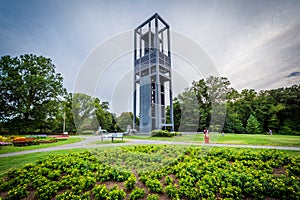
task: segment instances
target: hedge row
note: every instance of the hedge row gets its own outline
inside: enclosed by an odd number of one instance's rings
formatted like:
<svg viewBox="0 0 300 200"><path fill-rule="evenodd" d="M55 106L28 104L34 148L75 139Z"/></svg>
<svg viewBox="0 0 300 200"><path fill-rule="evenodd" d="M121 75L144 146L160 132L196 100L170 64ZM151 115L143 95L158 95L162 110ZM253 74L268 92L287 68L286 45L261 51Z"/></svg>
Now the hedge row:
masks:
<svg viewBox="0 0 300 200"><path fill-rule="evenodd" d="M176 132L171 132L164 130L154 130L150 132L152 138L153 137L171 137L176 136L180 136L183 134Z"/></svg>

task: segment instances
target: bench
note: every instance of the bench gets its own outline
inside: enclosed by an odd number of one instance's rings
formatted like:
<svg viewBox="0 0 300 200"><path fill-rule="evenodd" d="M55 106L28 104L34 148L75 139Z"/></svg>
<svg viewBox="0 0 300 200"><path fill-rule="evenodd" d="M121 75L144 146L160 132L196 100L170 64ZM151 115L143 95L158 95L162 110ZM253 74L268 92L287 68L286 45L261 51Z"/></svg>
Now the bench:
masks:
<svg viewBox="0 0 300 200"><path fill-rule="evenodd" d="M113 134L104 135L101 137L101 141L103 142L103 138L111 138L113 143L114 138L122 138L122 142L123 140L123 133L111 133Z"/></svg>

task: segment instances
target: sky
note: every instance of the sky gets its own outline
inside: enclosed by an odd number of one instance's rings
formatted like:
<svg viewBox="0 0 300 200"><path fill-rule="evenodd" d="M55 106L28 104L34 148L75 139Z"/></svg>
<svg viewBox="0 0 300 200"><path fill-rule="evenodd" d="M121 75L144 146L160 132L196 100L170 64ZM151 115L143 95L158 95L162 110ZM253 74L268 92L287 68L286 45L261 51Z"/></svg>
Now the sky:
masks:
<svg viewBox="0 0 300 200"><path fill-rule="evenodd" d="M250 89L262 90L290 86L294 84L300 84L300 0L214 0L208 1L194 0L154 0L150 1L142 0L125 0L121 1L87 0L0 0L0 56L8 55L17 56L24 54L42 55L51 58L56 67L56 71L62 74L65 86L69 92L83 92L105 101L109 101L113 112L119 114L124 111L132 111L133 69L133 29L157 12L170 25L171 33L171 40L173 84L173 90L175 95L181 92L194 81L211 75L224 76L229 79L233 87L239 90Z"/></svg>

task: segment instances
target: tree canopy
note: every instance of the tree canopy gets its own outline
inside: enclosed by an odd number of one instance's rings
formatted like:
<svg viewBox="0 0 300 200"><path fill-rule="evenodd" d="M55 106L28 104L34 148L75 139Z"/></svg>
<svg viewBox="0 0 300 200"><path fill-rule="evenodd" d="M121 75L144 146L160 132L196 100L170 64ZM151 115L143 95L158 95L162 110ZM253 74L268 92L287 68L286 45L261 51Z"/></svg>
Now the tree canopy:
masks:
<svg viewBox="0 0 300 200"><path fill-rule="evenodd" d="M39 56L25 54L18 57L3 56L0 60L0 87L1 97L0 101L1 106L0 110L1 120L3 124L11 130L24 132L40 130L50 128L48 123L53 118L54 118L59 108L57 106L65 92L63 85L63 79L61 74L55 72L55 67L51 60L51 59Z"/></svg>
<svg viewBox="0 0 300 200"><path fill-rule="evenodd" d="M123 112L117 119L117 125L121 130L125 132L127 130L128 126L132 127L133 121L133 113L131 112Z"/></svg>
<svg viewBox="0 0 300 200"><path fill-rule="evenodd" d="M300 134L300 85L294 85L290 87L267 90L259 91L252 89L244 89L240 92L230 86L229 80L224 77L213 77L211 76L206 79L201 79L198 81L193 81L192 86L175 97L173 102L175 127L175 131L189 131L189 127L196 131L194 125L198 126L197 130L202 131L204 127L208 127L214 131L221 131L235 133L255 133L268 132L269 129L272 129L274 133L287 134ZM170 112L168 107L167 112Z"/></svg>

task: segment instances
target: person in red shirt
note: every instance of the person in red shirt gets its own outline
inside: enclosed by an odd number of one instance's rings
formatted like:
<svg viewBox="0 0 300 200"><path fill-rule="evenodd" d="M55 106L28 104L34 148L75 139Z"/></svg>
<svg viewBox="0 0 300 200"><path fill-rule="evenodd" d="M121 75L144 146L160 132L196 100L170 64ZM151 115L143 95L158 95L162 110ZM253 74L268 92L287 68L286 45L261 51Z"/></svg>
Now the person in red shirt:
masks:
<svg viewBox="0 0 300 200"><path fill-rule="evenodd" d="M204 139L205 143L209 143L209 133L208 129L205 128L203 132L204 134Z"/></svg>

